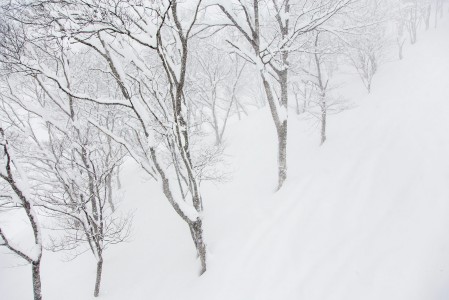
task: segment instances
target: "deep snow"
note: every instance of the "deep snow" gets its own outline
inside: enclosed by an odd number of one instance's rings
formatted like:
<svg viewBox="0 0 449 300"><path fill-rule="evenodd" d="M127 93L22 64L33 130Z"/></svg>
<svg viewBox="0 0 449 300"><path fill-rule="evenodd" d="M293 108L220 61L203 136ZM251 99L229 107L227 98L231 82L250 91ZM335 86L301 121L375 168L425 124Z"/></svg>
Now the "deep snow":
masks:
<svg viewBox="0 0 449 300"><path fill-rule="evenodd" d="M405 49L405 59L383 65L374 80L372 94L366 95L356 77L344 87L346 96L358 106L329 118L328 141L319 148L319 133L310 121L291 114L289 138L289 178L283 191L274 194L276 179L276 156L275 133L267 110L256 112L243 121L230 125L226 140L226 157L231 175L225 184L204 184L205 223L209 253L209 270L201 277L197 276L198 264L187 226L175 214L159 190L159 186L144 176L134 164L128 162L121 176L126 191L121 207L135 212L132 238L129 243L111 247L107 252L100 299L211 300L285 300L292 299L315 300L445 300L449 298L449 23L446 17L437 29L422 33L416 45ZM63 255L45 252L42 264L43 296L51 300L92 299L95 263L89 252L71 262L61 262ZM30 268L5 250L0 249L0 300L23 300L32 298ZM20 225L0 214L1 222L9 222L9 233L20 237Z"/></svg>

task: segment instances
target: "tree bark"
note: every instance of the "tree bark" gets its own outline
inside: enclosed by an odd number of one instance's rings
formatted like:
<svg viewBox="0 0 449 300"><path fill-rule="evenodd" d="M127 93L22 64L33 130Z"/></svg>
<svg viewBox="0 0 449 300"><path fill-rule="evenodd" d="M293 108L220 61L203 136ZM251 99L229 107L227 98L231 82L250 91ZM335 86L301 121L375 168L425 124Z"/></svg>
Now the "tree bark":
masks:
<svg viewBox="0 0 449 300"><path fill-rule="evenodd" d="M40 268L40 264L41 260L39 259L38 261L32 262L32 276L33 286L34 300L42 300L41 287Z"/></svg>
<svg viewBox="0 0 449 300"><path fill-rule="evenodd" d="M101 256L97 263L96 278L95 288L94 293L94 297L98 297L100 289L101 279L102 274L103 260Z"/></svg>
<svg viewBox="0 0 449 300"><path fill-rule="evenodd" d="M200 259L201 264L201 268L200 275L202 275L207 269L207 254L206 245L203 238L203 234L202 221L199 217L195 222L189 224L190 229L191 231L192 237L194 241L198 256Z"/></svg>
<svg viewBox="0 0 449 300"><path fill-rule="evenodd" d="M115 213L115 207L113 199L112 181L112 173L110 174L108 174L105 181L106 181L107 197L108 202L110 207L113 213L114 211Z"/></svg>
<svg viewBox="0 0 449 300"><path fill-rule="evenodd" d="M281 189L287 177L287 120L284 120L278 129L278 186L277 190Z"/></svg>
<svg viewBox="0 0 449 300"><path fill-rule="evenodd" d="M326 140L326 130L327 114L326 103L324 98L323 101L321 108L321 113L322 111L321 118L321 145L323 145Z"/></svg>

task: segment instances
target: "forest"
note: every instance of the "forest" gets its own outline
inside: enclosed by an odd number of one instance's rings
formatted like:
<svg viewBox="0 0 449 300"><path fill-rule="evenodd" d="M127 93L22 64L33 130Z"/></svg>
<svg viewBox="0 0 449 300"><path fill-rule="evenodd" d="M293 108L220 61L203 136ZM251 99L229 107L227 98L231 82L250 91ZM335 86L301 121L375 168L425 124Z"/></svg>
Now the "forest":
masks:
<svg viewBox="0 0 449 300"><path fill-rule="evenodd" d="M131 294L130 299L219 299L218 287L203 295L192 287L191 298L170 296L178 281L170 279L181 257L189 261L176 277L191 276L183 285L198 285L197 281L209 280L218 286L233 272L221 273L220 253L242 251L243 266L262 245L251 247L249 242L266 235L284 236L288 242L295 239L286 225L276 227L301 200L320 196L312 186L329 192L323 198L331 199L332 189L343 191L339 209L350 211L357 208L355 190L364 185L374 198L388 199L394 188L387 184L412 172L426 178L424 171L413 171L416 164L430 173L437 173L437 159L444 174L447 158L430 151L408 156L409 146L396 150L394 141L386 151L380 146L385 140L408 141L414 150L436 142L436 130L448 130L443 113L448 111L437 103L413 104L406 94L428 101L430 90L443 90L447 84L448 58L431 64L423 60L424 70L416 59L425 55L430 58L449 49L441 40L449 35L449 2L444 0L36 0L0 0L0 283L13 272L21 286L9 287L0 284L0 299L64 299L55 292L60 285L41 273L64 273L53 260L82 261L74 278L84 278L79 282L66 283L90 296L114 300L112 286L122 286L120 279L110 280L109 272L151 283L167 292ZM376 189L369 189L376 182L369 172L359 175L354 170L368 160L372 151L378 157L386 157L384 167L397 164L403 173L396 178L382 172L385 182ZM265 289L271 292L285 285L298 287L271 258L282 259L273 252L266 251L259 261L271 261L272 267L251 269L240 281L254 287L250 278L258 273L272 272L269 278L290 279ZM120 256L124 265L132 259L137 263L147 255L162 263L159 269L146 264L145 272L135 273L131 267L125 272L109 265ZM411 85L397 92L397 98L404 97L403 102L382 104L383 111L372 102L392 93L395 84L387 85L394 78ZM423 186L426 192L435 191L433 199L441 199L448 188L433 188L439 181L433 178L427 185L412 180L403 186ZM276 299L269 296L240 294L238 283L225 299ZM368 98L372 127L364 127L368 118L359 107L361 98ZM343 142L351 133L338 130L358 127L362 133L353 144ZM280 243L273 237L268 244L284 249L308 249L308 243L292 246ZM351 151L371 137L360 158L351 160ZM314 214L298 213L292 220L315 224ZM302 299L361 299L330 294ZM143 246L140 258L118 249ZM302 292L292 292L277 299L301 299ZM260 192L240 192L259 181ZM168 238L170 245L151 254L145 250L165 244ZM382 80L397 68L404 71L398 77ZM421 74L425 81L406 79L412 73ZM432 206L436 211L449 212L444 203ZM164 265L166 253L181 255ZM282 199L308 194L287 205ZM330 202L321 202L315 208L326 210ZM389 133L400 127L398 138L390 138ZM219 249L221 236L230 248ZM374 120L388 117L392 126ZM124 295L139 287L124 286ZM442 134L439 149L449 142ZM247 220L261 218L240 226L239 220ZM430 127L414 127L414 120ZM18 275L11 269L28 268ZM273 207L280 207L276 216L271 215ZM181 229L173 234L169 224ZM383 128L378 138L374 127ZM337 179L352 173L347 181ZM103 284L108 284L108 292L103 294ZM415 133L416 145L408 131ZM236 263L234 270L237 274L241 265ZM376 170L374 159L369 170ZM337 228L330 235L340 236ZM272 223L262 223L272 217Z"/></svg>

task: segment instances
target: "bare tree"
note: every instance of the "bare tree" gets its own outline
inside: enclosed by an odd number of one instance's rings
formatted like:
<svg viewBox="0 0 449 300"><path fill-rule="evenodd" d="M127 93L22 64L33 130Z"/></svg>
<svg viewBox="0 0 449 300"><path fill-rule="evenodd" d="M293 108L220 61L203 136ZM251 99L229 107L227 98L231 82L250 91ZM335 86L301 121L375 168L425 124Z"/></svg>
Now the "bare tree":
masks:
<svg viewBox="0 0 449 300"><path fill-rule="evenodd" d="M445 0L436 0L432 1L434 2L434 27L437 28L438 23L438 19L442 17L444 13L444 6Z"/></svg>
<svg viewBox="0 0 449 300"><path fill-rule="evenodd" d="M201 43L200 48L194 56L193 63L196 65L191 68L192 71L189 79L192 83L195 97L199 100L192 102L205 116L205 120L212 128L215 135L215 142L217 146L222 143L228 120L234 113L240 114L241 111L245 112L243 105L239 98L240 91L243 87L244 81L242 74L244 74L246 62L237 56L233 57L222 51L214 46Z"/></svg>
<svg viewBox="0 0 449 300"><path fill-rule="evenodd" d="M36 195L39 205L55 221L50 226L62 229L65 234L54 239L50 250L71 250L70 255L74 257L90 249L97 261L97 272L94 295L98 297L103 265L103 253L107 246L124 241L129 233L131 217L120 216L113 206L115 190L111 178L113 173L121 163L125 153L121 146L112 141L94 126L86 121L91 114L89 110L99 110L90 104L81 103L81 105L67 99L67 95L55 92L56 86L52 89L37 77L25 78L14 76L6 81L7 90L3 94L3 104L1 110L5 115L18 117L9 125L18 131L22 131L24 136L35 144L33 151L19 150L21 157L33 166L33 180L41 187ZM114 124L113 114L107 113L98 118L98 122L110 129ZM40 125L45 128L46 138L44 133L36 133L35 127ZM13 111L20 110L25 112L24 116L18 116ZM64 65L64 59L59 62Z"/></svg>
<svg viewBox="0 0 449 300"><path fill-rule="evenodd" d="M409 34L410 42L412 45L416 43L417 39L417 32L419 27L421 23L420 12L419 0L406 0L404 1L403 2L403 9L405 16L405 25Z"/></svg>
<svg viewBox="0 0 449 300"><path fill-rule="evenodd" d="M397 47L398 47L398 56L399 60L403 60L403 48L406 41L406 27L405 16L401 5L394 5L391 10L391 18L394 24L394 27L396 35L395 39Z"/></svg>
<svg viewBox="0 0 449 300"><path fill-rule="evenodd" d="M354 46L349 52L348 56L353 66L356 70L365 87L369 93L371 92L372 82L374 76L378 69L382 52L383 45L377 41L368 39L362 38L364 40L357 40Z"/></svg>
<svg viewBox="0 0 449 300"><path fill-rule="evenodd" d="M32 282L33 286L34 300L42 300L40 267L42 256L42 238L41 229L34 204L35 196L30 192L31 184L28 180L25 171L22 167L20 161L15 157L13 148L11 147L9 138L3 128L0 128L0 145L2 148L2 155L0 171L0 177L5 184L0 199L0 208L10 207L12 205L17 206L23 209L25 213L33 234L33 246L29 249L23 249L17 241L13 241L0 225L0 246L3 246L32 265Z"/></svg>
<svg viewBox="0 0 449 300"><path fill-rule="evenodd" d="M371 93L372 81L374 76L385 57L386 47L389 42L389 38L387 34L387 8L382 1L376 0L367 0L359 5L360 17L359 15L358 26L353 35L348 38L347 43L347 56L351 65L354 67L368 92Z"/></svg>
<svg viewBox="0 0 449 300"><path fill-rule="evenodd" d="M297 80L292 82L292 92L294 96L295 100L295 110L297 115L299 115L306 112L308 107L310 104L312 98L313 90L313 85L309 80L305 79L299 79Z"/></svg>
<svg viewBox="0 0 449 300"><path fill-rule="evenodd" d="M113 205L116 189L110 179L113 172L121 163L123 156L123 151L101 140L96 140L96 137L101 137L102 133L97 128L90 125L83 129L84 133L80 140L57 137L53 131L51 125L46 125L51 136L50 155L46 157L46 163L50 162L54 166L53 171L61 187L59 191L55 191L41 195L41 203L51 217L57 221L56 227L64 232L62 236L53 238L49 248L53 251L66 250L73 257L90 250L97 262L97 266L94 293L95 298L99 295L103 265L103 259L104 251L108 246L123 242L129 236L131 217L127 215L120 215ZM81 147L72 149L66 147L75 143Z"/></svg>
<svg viewBox="0 0 449 300"><path fill-rule="evenodd" d="M203 207L200 189L200 183L204 178L207 163L212 162L219 151L208 151L200 155L193 152L196 127L191 124L189 108L187 72L189 57L189 44L194 35L194 27L199 16L202 1L183 3L176 1L154 1L143 4L139 1L82 1L74 0L65 2L41 1L36 5L26 3L17 7L10 17L40 36L39 43L44 43L41 48L35 47L36 40L28 39L28 46L35 49L27 53L29 57L26 64L19 64L20 68L54 84L70 98L106 106L131 113L133 119L125 125L126 130L111 130L93 119L89 119L90 124L96 127L117 143L121 144L152 178L160 182L162 192L180 217L188 224L201 264L201 274L207 270L207 253L203 233ZM48 49L50 45L57 48L63 43L60 39L66 39L69 45L75 44L74 55L80 60L86 52L94 56L99 68L86 68L77 75L84 78L101 73L108 78L109 86L119 92L112 96L107 91L69 85L54 66L39 58L39 49Z"/></svg>
<svg viewBox="0 0 449 300"><path fill-rule="evenodd" d="M221 1L216 3L229 22L229 26L234 27L241 35L246 45L239 40L228 40L234 51L258 68L273 121L277 132L278 156L278 190L282 187L287 175L287 129L289 86L289 69L290 65L289 56L293 49L295 44L301 36L318 28L324 24L333 16L351 3L351 1L335 1L292 3L288 1L266 0L268 1L232 1L227 4Z"/></svg>
<svg viewBox="0 0 449 300"><path fill-rule="evenodd" d="M334 90L337 87L333 81L334 74L338 69L339 62L344 53L341 41L332 34L324 31L316 31L311 34L311 52L307 56L302 59L303 65L300 69L300 74L303 79L303 89L307 92L306 96L307 106L307 110L304 106L304 111L311 115L319 121L320 125L320 134L321 138L320 145L323 145L327 138L327 132L328 115L337 113L347 108L347 106L341 99L335 95Z"/></svg>
<svg viewBox="0 0 449 300"><path fill-rule="evenodd" d="M421 0L422 2L420 6L420 13L425 25L425 30L428 30L430 26L430 20L432 9L432 0Z"/></svg>
<svg viewBox="0 0 449 300"><path fill-rule="evenodd" d="M122 162L125 152L123 148L87 120L95 119L96 123L112 130L116 127L115 114L108 109L103 109L101 114L93 114L98 110L98 104L80 101L68 93L61 93L57 84L62 84L69 88L92 88L92 83L73 79L79 74L70 74L79 70L70 67L69 58L63 46L61 48L39 47L27 52L5 43L1 49L2 65L9 76L2 76L2 104L0 111L8 118L9 126L22 133L25 139L34 143L34 148L32 152L21 149L20 154L27 163L33 166L33 180L41 187L36 195L40 206L58 222L59 227L65 230L66 235L61 237L62 242L54 245L53 250L74 250L86 243L97 260L97 272L94 295L98 297L103 265L103 251L108 245L122 242L129 233L130 217L119 217L115 212L113 196L115 188L112 181L112 176ZM40 71L22 63L25 59L34 59L38 66L42 67L41 61L45 61L54 68L58 81L50 79ZM23 33L4 30L1 36L2 40L10 41L16 39L23 45L31 41L30 37ZM45 127L45 133L36 131L36 127ZM60 40L62 45L67 45L65 40ZM15 111L22 111L23 115L18 115ZM20 23L15 25L20 28Z"/></svg>

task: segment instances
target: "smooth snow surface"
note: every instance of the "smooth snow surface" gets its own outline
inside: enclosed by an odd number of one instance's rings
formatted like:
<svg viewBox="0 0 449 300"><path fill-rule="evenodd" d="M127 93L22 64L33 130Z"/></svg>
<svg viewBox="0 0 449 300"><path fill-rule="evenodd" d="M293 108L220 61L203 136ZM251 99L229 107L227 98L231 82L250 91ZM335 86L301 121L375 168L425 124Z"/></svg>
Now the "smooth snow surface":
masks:
<svg viewBox="0 0 449 300"><path fill-rule="evenodd" d="M289 178L282 192L274 193L276 181L276 156L275 133L267 110L254 113L247 119L232 125L227 133L227 158L230 173L229 180L222 184L204 183L205 225L209 250L209 270L201 277L197 276L199 266L187 227L173 211L155 183L147 180L135 164L128 163L121 176L126 190L122 208L135 210L133 237L129 243L111 247L107 250L100 299L116 300L275 300L449 300L449 23L446 19L437 30L430 30L419 37L418 44L405 49L405 59L383 65L374 80L371 96L364 94L356 77L346 88L351 94L347 95L358 107L329 118L328 141L319 148L319 131L308 122L290 114ZM91 254L87 253L73 261L61 262L61 254L45 252L42 263L44 300L92 299L96 264ZM21 300L32 299L30 267L3 249L0 253L0 300ZM21 224L9 222L9 232L18 238Z"/></svg>

